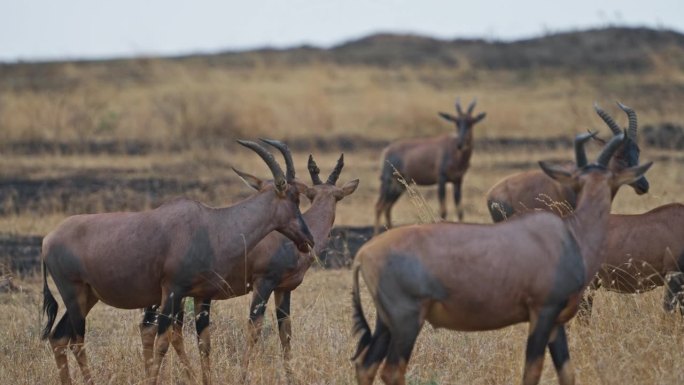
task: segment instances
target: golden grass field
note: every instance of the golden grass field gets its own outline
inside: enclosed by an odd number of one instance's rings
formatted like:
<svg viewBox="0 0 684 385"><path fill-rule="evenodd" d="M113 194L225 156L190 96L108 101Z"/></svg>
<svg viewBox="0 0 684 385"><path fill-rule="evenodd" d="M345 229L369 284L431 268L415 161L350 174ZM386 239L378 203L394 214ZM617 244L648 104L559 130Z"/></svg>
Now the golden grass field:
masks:
<svg viewBox="0 0 684 385"><path fill-rule="evenodd" d="M305 164L307 153L313 153L324 174L330 172L340 150L316 147L315 138L349 137L351 141L384 140L441 133L453 129L436 116L437 110L451 112L455 96L461 96L464 105L477 96L477 111L487 111L487 118L475 128L475 138L571 136L592 127L608 132L591 108L595 99L623 125L627 121L612 102L617 99L635 108L642 124L684 120L678 91L684 84L684 72L668 66L646 74L578 74L490 72L471 69L419 68L383 69L319 65L291 68L220 69L191 67L177 63L152 60L139 62L145 81L106 78L106 64L82 68L65 64L59 72L67 81L77 79L74 85L58 90L0 89L0 127L5 141L39 140L76 142L90 139L152 142L155 150L143 155L42 153L24 154L9 151L0 157L0 176L38 180L65 177L86 173L116 180L137 177L162 177L185 181L222 181L213 189L194 188L184 193L211 205L226 205L251 193L230 170L231 165L264 178L269 172L256 155L232 142L235 138L269 137L309 143L309 148L294 152L299 177L308 179ZM579 384L684 384L684 324L680 317L661 312L662 288L642 295L621 295L600 291L596 296L593 321L586 327L572 321L569 330L570 351ZM347 270L312 270L293 296L293 367L298 384L354 384L351 356L357 339L351 337L351 273ZM522 374L527 327L520 325L493 332L467 333L436 330L426 324L418 340L407 374L409 384L518 384ZM14 279L23 291L0 295L0 382L23 384L57 383L57 370L47 343L40 340L41 280L37 274ZM119 310L98 303L88 318L86 342L93 374L98 383L139 384L144 379L138 328L141 311ZM60 201L44 195L38 210L25 210L10 198L1 204L14 209L0 217L0 233L43 235L73 213L153 208L159 199L142 197L123 188L96 192L84 198ZM463 186L466 221L490 222L483 194L504 175L536 167L536 160L572 158L572 149L476 149ZM215 303L212 313L213 378L216 383L238 383L245 336L249 297ZM638 213L669 202L682 201L681 187L684 183L684 153L642 147L641 160L658 160L648 174L651 192L638 198L628 187L621 190L614 203L614 212ZM360 177L360 188L338 205L336 224L371 225L379 181L379 148L359 146L346 150L341 182ZM250 367L252 384L286 384L273 312L270 306L261 347ZM404 196L393 210L396 223L417 222L421 212ZM170 351L163 372L164 383L177 383L180 374L178 358ZM193 325L185 324L186 346L198 375L199 363ZM547 356L542 384L557 383L551 360ZM434 211L437 207L435 188L418 188ZM366 291L362 288L365 312L373 319L375 312ZM83 383L72 356L71 373L77 383ZM453 218L453 202L449 201L449 216Z"/></svg>

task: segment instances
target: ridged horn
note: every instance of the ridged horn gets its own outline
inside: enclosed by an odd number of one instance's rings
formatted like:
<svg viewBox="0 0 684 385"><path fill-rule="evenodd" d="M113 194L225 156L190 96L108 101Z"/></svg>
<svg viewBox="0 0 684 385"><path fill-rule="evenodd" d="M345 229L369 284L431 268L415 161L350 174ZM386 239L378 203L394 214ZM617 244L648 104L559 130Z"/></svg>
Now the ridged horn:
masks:
<svg viewBox="0 0 684 385"><path fill-rule="evenodd" d="M295 177L295 169L291 153L289 149L285 143L277 140L260 138L261 141L270 145L279 150L285 159L286 169L285 175L288 182L291 182Z"/></svg>
<svg viewBox="0 0 684 385"><path fill-rule="evenodd" d="M620 133L620 134L613 136L603 149L597 158L597 164L606 168L611 158L616 151L623 143L623 142L627 136L626 133Z"/></svg>
<svg viewBox="0 0 684 385"><path fill-rule="evenodd" d="M587 132L589 133L578 134L575 138L574 145L575 149L576 161L577 167L580 168L586 166L588 162L584 146L587 141L592 138L598 133L594 132Z"/></svg>
<svg viewBox="0 0 684 385"><path fill-rule="evenodd" d="M471 115L474 110L475 107L477 102L477 98L474 98L470 104L469 105L467 109L467 114L470 115Z"/></svg>
<svg viewBox="0 0 684 385"><path fill-rule="evenodd" d="M236 140L239 144L252 150L258 154L265 162L269 168L272 173L274 178L274 182L275 186L278 191L284 191L286 187L287 183L285 176L281 168L274 158L272 154L262 147L257 143L252 141L242 140Z"/></svg>
<svg viewBox="0 0 684 385"><path fill-rule="evenodd" d="M308 159L308 163L307 165L310 176L314 185L320 185L323 183L320 178L319 176L320 170L313 158L314 157L310 154Z"/></svg>
<svg viewBox="0 0 684 385"><path fill-rule="evenodd" d="M344 154L341 154L340 158L339 158L335 167L329 176L326 182L326 184L335 185L339 177L343 167L344 167Z"/></svg>
<svg viewBox="0 0 684 385"><path fill-rule="evenodd" d="M610 128L614 135L616 135L621 134L622 130L619 126L607 112L600 108L597 102L594 102L594 108L596 112L608 126Z"/></svg>
<svg viewBox="0 0 684 385"><path fill-rule="evenodd" d="M637 134L637 116L635 111L631 108L619 102L616 102L620 109L621 109L627 114L629 123L627 133L630 139L636 142Z"/></svg>
<svg viewBox="0 0 684 385"><path fill-rule="evenodd" d="M455 104L456 111L458 114L459 115L463 115L462 107L461 106L460 101L460 97L457 97Z"/></svg>

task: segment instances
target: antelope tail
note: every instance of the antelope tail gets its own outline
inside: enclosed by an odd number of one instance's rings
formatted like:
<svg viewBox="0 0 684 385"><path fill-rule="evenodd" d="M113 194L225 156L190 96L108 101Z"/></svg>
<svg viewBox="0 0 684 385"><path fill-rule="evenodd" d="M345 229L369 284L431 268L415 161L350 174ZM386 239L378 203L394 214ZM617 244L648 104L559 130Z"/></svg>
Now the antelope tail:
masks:
<svg viewBox="0 0 684 385"><path fill-rule="evenodd" d="M44 284L43 289L43 314L47 314L47 323L45 327L42 332L41 340L47 339L51 331L53 325L55 321L58 309L58 304L51 292L48 286L47 280L47 276L48 272L44 261L42 264Z"/></svg>
<svg viewBox="0 0 684 385"><path fill-rule="evenodd" d="M352 360L355 360L363 352L365 348L369 346L371 341L371 331L363 312L359 289L359 275L360 265L357 265L354 270L354 277L352 294L353 320L353 330L352 328L353 335L361 334L357 348Z"/></svg>

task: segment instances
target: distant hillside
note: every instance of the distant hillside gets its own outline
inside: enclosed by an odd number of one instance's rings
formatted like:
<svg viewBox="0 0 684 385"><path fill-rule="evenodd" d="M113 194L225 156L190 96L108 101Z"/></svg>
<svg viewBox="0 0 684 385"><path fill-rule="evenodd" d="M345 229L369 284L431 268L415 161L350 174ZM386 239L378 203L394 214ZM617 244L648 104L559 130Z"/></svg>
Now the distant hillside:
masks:
<svg viewBox="0 0 684 385"><path fill-rule="evenodd" d="M673 31L638 28L607 28L554 34L542 37L511 42L491 42L483 40L455 40L449 41L413 35L377 34L341 44L328 49L309 47L300 47L282 50L266 49L243 52L231 52L201 57L185 57L180 60L205 60L214 65L249 66L271 63L298 65L320 62L331 62L343 65L364 65L386 67L439 65L457 67L465 61L474 68L515 70L547 68L577 71L590 70L602 72L609 70L632 71L644 71L653 67L655 61L664 61L684 69L684 35Z"/></svg>
<svg viewBox="0 0 684 385"><path fill-rule="evenodd" d="M646 71L654 67L655 63L665 64L684 69L684 35L673 31L642 28L607 28L552 34L547 36L510 42L492 42L478 39L470 40L459 39L449 41L414 35L378 34L347 42L328 49L305 46L286 49L260 49L248 51L174 57L167 60L212 66L246 67L278 65L293 66L307 65L315 63L331 63L342 65L389 67L416 66L445 66L457 68L466 64L472 68L498 70L553 69L573 71L620 71L637 72ZM57 63L20 64L0 64L0 80L32 73L38 76L48 76ZM107 61L84 61L70 64L87 66L94 63L107 63L109 70L120 71L123 76L144 73L140 59L118 59Z"/></svg>

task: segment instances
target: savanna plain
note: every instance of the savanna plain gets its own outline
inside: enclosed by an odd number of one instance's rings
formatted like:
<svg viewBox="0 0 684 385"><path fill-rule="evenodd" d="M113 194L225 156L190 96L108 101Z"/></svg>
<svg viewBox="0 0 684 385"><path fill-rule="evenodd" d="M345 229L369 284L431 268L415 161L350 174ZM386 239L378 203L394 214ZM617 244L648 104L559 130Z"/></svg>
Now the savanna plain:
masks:
<svg viewBox="0 0 684 385"><path fill-rule="evenodd" d="M380 66L318 62L293 65L256 62L248 66L224 66L198 59L175 60L155 59L83 63L16 64L0 67L0 198L0 232L6 237L46 234L67 216L79 213L152 209L175 195L184 195L214 206L228 205L250 195L250 191L231 170L231 166L265 178L270 173L256 155L233 142L238 138L272 138L286 141L292 148L299 178L307 181L306 157L313 154L324 173L329 173L341 151L346 155L340 182L360 178L359 189L337 205L336 225L371 225L379 186L380 150L390 140L452 132L454 127L439 119L437 111L453 112L456 96L465 105L477 97L476 112L487 112L487 118L475 128L475 146L463 193L466 222L490 223L484 195L500 178L518 171L534 169L539 159L572 159L571 138L577 133L596 128L606 138L610 133L591 108L595 100L624 126L627 118L613 103L616 99L637 110L640 126L684 121L684 67L655 55L647 71L599 71L479 69L462 60L458 66ZM579 384L684 384L684 322L680 316L662 311L662 287L643 294L629 295L598 291L590 324L569 323L570 352ZM292 297L293 336L291 364L297 384L355 384L352 356L357 339L351 336L351 272L347 269L328 270L313 267ZM522 371L527 324L491 332L467 333L439 330L426 325L420 334L406 375L410 384L518 384ZM12 273L19 290L0 294L0 382L19 384L57 383L57 370L48 344L41 340L41 274L11 272L5 264L4 277ZM86 347L96 383L142 384L144 371L138 327L141 311L119 310L98 303L87 318ZM649 194L638 197L629 187L622 188L613 204L613 213L639 213L670 202L684 201L684 152L646 144L641 138L641 161L656 161L648 176L651 186ZM212 311L212 377L215 383L239 383L250 297L215 302ZM252 384L286 384L273 306L269 304L262 340L249 368ZM403 196L392 211L398 224L430 221L437 209L436 188L417 188L428 206ZM194 373L201 374L192 317L188 314L183 332ZM161 375L165 383L180 383L181 364L170 349ZM542 384L558 383L551 361L547 355ZM364 308L373 325L375 310L363 286ZM77 384L83 382L74 359L70 357L71 374ZM453 202L448 203L450 219L454 219ZM588 149L593 155L600 148L596 144Z"/></svg>

